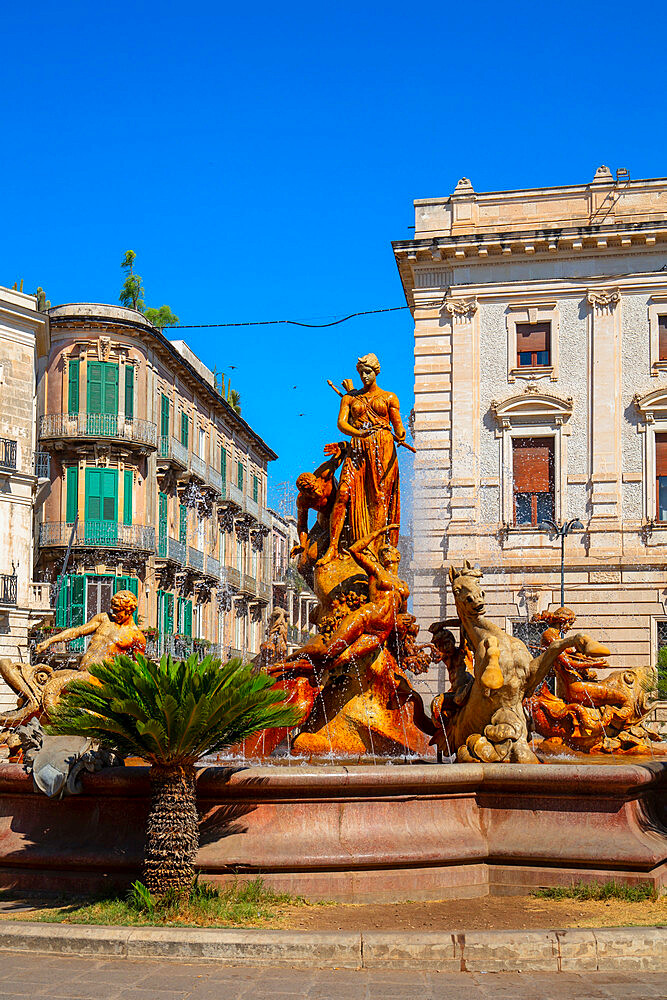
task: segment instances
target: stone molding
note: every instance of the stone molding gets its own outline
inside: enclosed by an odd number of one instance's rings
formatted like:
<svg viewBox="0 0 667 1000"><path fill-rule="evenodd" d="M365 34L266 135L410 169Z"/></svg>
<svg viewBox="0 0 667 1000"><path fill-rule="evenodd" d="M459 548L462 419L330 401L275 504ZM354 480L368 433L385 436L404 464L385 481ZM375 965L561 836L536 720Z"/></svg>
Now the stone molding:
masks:
<svg viewBox="0 0 667 1000"><path fill-rule="evenodd" d="M444 302L444 308L453 318L454 322L466 323L470 321L477 311L478 307L478 303L476 297L466 298L459 298L447 297Z"/></svg>
<svg viewBox="0 0 667 1000"><path fill-rule="evenodd" d="M612 312L620 300L620 293L618 288L612 289L589 289L586 296L588 303L600 312Z"/></svg>

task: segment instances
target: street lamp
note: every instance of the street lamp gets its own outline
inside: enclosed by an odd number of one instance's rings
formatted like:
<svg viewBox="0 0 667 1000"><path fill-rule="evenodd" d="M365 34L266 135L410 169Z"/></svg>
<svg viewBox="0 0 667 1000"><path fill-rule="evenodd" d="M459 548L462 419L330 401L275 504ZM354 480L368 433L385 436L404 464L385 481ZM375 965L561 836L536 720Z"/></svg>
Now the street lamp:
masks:
<svg viewBox="0 0 667 1000"><path fill-rule="evenodd" d="M560 537L561 547L561 606L564 606L565 601L564 590L564 555L565 537L571 532L575 530L585 530L582 522L578 518L574 518L569 521L559 526L553 519L546 519L538 525L540 530L549 531L553 531L556 536Z"/></svg>

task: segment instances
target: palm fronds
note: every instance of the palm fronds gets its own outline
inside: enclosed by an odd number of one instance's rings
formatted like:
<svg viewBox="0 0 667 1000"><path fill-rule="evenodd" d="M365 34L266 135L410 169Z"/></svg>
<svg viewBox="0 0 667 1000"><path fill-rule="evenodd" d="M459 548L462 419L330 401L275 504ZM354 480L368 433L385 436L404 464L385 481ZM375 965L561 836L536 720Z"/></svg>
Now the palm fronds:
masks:
<svg viewBox="0 0 667 1000"><path fill-rule="evenodd" d="M204 756L235 744L264 728L296 725L300 720L299 710L285 703L286 692L274 687L272 679L264 674L253 674L250 666L233 659L224 665L210 655L199 662L194 654L184 661L165 656L157 663L137 654L136 659L120 655L110 662L90 666L89 670L95 681L74 681L51 715L50 733L86 736L102 745L116 749L126 756L138 756L156 766L191 765Z"/></svg>

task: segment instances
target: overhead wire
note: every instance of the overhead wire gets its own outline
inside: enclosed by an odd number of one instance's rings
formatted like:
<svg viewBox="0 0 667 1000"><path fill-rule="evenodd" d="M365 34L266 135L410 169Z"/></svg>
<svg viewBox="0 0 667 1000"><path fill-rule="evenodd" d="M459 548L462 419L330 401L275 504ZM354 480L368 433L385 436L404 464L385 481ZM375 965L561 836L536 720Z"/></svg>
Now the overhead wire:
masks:
<svg viewBox="0 0 667 1000"><path fill-rule="evenodd" d="M409 305L368 310L353 313L328 323L309 323L287 319L282 319L258 321L232 322L197 324L176 324L168 329L188 329L259 326L268 325L292 325L309 328L326 328L341 324L355 317L375 314L386 313L408 309Z"/></svg>

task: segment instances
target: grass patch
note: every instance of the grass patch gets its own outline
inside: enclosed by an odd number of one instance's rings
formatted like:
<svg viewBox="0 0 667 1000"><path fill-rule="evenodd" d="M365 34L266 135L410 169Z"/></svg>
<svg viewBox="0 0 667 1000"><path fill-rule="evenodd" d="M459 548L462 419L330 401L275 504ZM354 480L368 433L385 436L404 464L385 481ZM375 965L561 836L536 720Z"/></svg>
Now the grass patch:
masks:
<svg viewBox="0 0 667 1000"><path fill-rule="evenodd" d="M563 899L590 900L595 901L620 900L627 902L638 902L655 901L658 897L655 888L647 884L641 884L633 885L618 883L612 880L604 883L587 883L580 881L570 886L560 886L537 889L531 894L535 897L558 900Z"/></svg>
<svg viewBox="0 0 667 1000"><path fill-rule="evenodd" d="M30 914L21 915L21 919L29 919L41 922L114 925L155 925L207 926L214 927L260 925L279 919L289 907L310 905L304 898L285 893L277 893L265 887L260 877L246 882L238 882L219 888L207 883L195 882L189 891L184 893L168 892L162 897L154 897L141 882L134 882L125 899L116 895L94 900L58 903Z"/></svg>

